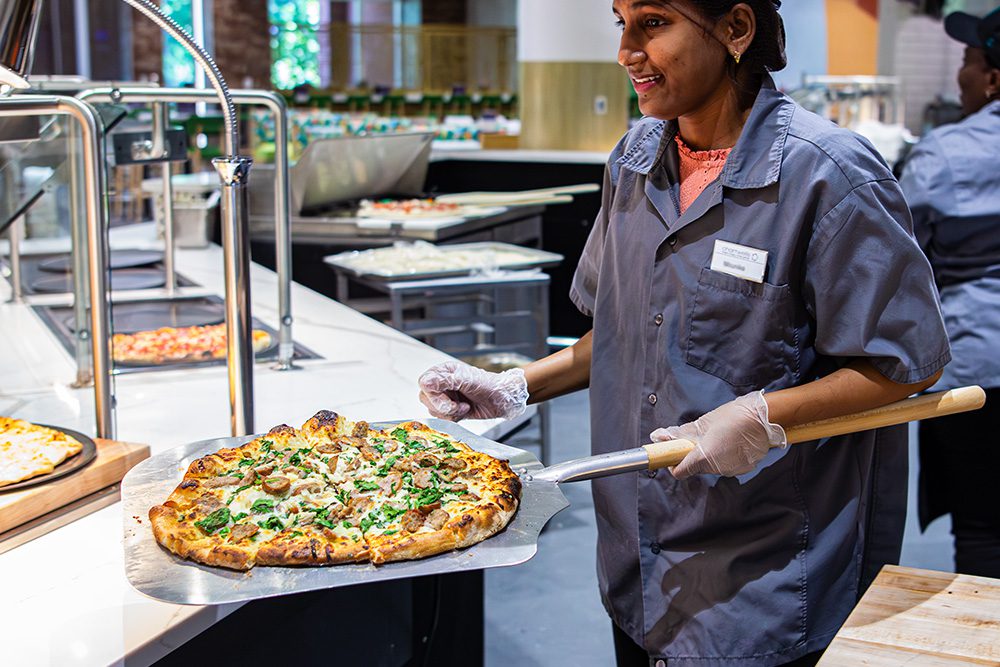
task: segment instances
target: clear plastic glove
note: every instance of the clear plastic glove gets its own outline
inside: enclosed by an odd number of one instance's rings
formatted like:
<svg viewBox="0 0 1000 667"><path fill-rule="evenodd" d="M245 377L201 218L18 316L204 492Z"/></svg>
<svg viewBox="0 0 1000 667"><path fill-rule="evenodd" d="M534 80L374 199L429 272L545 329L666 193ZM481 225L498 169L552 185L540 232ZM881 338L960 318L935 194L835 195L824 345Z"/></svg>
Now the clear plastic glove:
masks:
<svg viewBox="0 0 1000 667"><path fill-rule="evenodd" d="M420 399L434 417L455 421L463 419L488 419L492 418L511 419L523 413L526 407L528 398L527 382L522 369L513 369L498 373L489 372L461 362L453 361L443 363L430 368L419 379Z"/></svg>
<svg viewBox="0 0 1000 667"><path fill-rule="evenodd" d="M680 426L658 429L651 434L651 439L656 442L678 439L686 439L695 443L695 448L671 471L675 478L682 479L699 474L714 474L726 476L734 476L750 472L772 447L787 447L787 439L784 429L780 426L769 422L768 407L761 390L738 398L717 408L694 421Z"/></svg>

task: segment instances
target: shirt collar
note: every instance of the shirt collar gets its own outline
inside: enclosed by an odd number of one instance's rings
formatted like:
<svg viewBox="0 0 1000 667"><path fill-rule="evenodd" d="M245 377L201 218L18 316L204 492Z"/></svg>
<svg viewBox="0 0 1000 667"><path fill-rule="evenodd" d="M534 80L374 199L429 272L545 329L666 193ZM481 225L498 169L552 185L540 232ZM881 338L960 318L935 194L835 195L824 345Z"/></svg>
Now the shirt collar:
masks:
<svg viewBox="0 0 1000 667"><path fill-rule="evenodd" d="M723 186L736 189L744 189L765 187L778 181L784 149L795 105L790 98L777 91L770 76L766 76L739 138L728 158L720 177ZM657 123L648 128L626 151L617 161L620 166L644 175L661 163L664 152L671 146L677 133L676 120Z"/></svg>

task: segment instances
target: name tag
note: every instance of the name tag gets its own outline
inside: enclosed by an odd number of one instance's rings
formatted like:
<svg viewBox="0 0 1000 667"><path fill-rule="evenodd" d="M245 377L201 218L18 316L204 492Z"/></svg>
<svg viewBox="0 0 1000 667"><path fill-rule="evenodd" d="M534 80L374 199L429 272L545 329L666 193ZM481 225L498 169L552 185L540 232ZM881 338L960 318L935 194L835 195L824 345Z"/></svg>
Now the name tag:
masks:
<svg viewBox="0 0 1000 667"><path fill-rule="evenodd" d="M716 239L712 259L711 270L761 284L765 275L768 255L766 251Z"/></svg>

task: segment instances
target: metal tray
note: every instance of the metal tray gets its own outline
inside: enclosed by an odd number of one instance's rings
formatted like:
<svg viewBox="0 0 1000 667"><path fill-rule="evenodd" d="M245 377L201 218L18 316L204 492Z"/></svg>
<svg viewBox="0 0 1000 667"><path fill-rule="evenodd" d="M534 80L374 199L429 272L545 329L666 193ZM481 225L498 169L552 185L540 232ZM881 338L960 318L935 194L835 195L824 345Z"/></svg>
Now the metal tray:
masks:
<svg viewBox="0 0 1000 667"><path fill-rule="evenodd" d="M0 494L11 491L19 490L47 483L65 477L83 469L96 459L97 453L96 443L92 438L76 431L60 427L44 424L36 424L44 427L59 431L74 438L84 446L77 455L70 457L55 467L52 472L15 483L0 487Z"/></svg>
<svg viewBox="0 0 1000 667"><path fill-rule="evenodd" d="M125 565L127 579L136 590L155 599L171 603L207 605L246 601L309 591L398 579L516 565L527 561L536 553L538 536L547 520L570 504L555 484L524 484L518 513L503 532L470 548L415 561L407 561L376 566L369 564L351 564L326 567L256 567L246 573L207 566L179 558L155 543L147 516L151 507L164 501L180 481L189 464L197 458L225 447L234 447L249 441L255 436L209 440L181 446L145 460L130 470L122 482ZM450 434L478 450L510 461L511 466L524 477L543 467L532 454L472 434L460 426L439 419L422 420L433 428ZM401 422L373 424L373 428L385 428Z"/></svg>
<svg viewBox="0 0 1000 667"><path fill-rule="evenodd" d="M495 268L503 270L521 270L556 266L564 260L563 256L556 253L499 242L478 242L472 243L436 246L444 252L494 251L515 252L525 257L523 261L500 264ZM387 274L356 269L350 260L363 253L375 253L382 249L360 251L351 251L325 257L324 262L334 268L359 278L389 282L453 277L470 275L475 272L476 268Z"/></svg>

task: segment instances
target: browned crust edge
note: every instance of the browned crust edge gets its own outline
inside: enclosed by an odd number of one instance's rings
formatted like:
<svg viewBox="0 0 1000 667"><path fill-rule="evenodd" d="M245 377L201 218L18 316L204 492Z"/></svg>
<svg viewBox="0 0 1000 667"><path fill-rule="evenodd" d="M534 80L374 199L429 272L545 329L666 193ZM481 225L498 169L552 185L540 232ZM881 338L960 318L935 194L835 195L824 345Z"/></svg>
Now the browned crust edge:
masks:
<svg viewBox="0 0 1000 667"><path fill-rule="evenodd" d="M354 543L347 540L333 542L315 537L301 539L274 541L262 544L257 553L256 562L261 565L286 566L321 566L347 563L368 562L370 553L368 546L364 540Z"/></svg>
<svg viewBox="0 0 1000 667"><path fill-rule="evenodd" d="M408 534L401 533L390 536L374 536L367 538L371 549L371 560L373 564L377 565L389 562L424 558L453 550L460 547L454 531L444 528L432 532Z"/></svg>
<svg viewBox="0 0 1000 667"><path fill-rule="evenodd" d="M255 563L253 548L241 547L224 543L210 537L196 540L191 540L184 535L184 530L193 530L188 526L183 526L176 520L176 510L164 505L157 505L150 509L149 516L154 536L158 543L180 557L190 559L207 565L223 567L236 570L249 570Z"/></svg>

